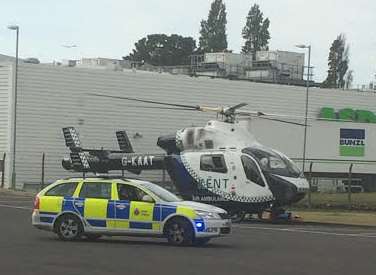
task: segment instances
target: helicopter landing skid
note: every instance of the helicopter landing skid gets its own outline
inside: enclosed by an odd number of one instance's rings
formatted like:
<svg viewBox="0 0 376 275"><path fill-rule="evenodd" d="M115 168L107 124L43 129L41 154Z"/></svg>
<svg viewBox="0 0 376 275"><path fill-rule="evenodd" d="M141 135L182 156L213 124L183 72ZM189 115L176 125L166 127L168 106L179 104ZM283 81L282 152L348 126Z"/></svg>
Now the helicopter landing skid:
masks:
<svg viewBox="0 0 376 275"><path fill-rule="evenodd" d="M239 223L243 221L247 213L244 211L238 211L234 212L229 212L232 223Z"/></svg>

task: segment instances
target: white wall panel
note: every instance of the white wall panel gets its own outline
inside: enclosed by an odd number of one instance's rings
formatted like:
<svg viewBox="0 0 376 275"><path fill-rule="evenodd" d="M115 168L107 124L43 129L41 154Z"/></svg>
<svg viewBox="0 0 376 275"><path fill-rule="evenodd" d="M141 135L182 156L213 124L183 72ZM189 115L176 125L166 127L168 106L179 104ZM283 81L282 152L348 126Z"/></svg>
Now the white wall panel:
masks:
<svg viewBox="0 0 376 275"><path fill-rule="evenodd" d="M163 152L156 146L157 136L172 133L177 129L194 125L199 126L205 124L208 119L216 117L212 114L183 111L170 111L139 107L151 105L91 96L87 93L100 93L185 104L230 105L247 101L249 110L304 116L305 96L305 87L299 87L228 80L142 72L120 72L77 68L55 67L44 65L21 64L19 68L18 128L17 149L18 185L29 182L36 183L40 181L41 154L46 151L46 180L51 181L70 174L61 168L61 158L68 153L60 129L65 126L78 127L84 147L97 148L117 148L115 130L126 129L137 152ZM349 106L356 108L366 109L376 112L376 94L311 88L309 116L317 116L321 107L328 106L338 109ZM301 156L303 128L259 120L254 122L256 135L260 140L287 153L293 157ZM312 138L316 138L325 133L326 126L339 125L333 122L323 122L324 126L310 128ZM314 147L322 145L310 141L309 156L317 156L321 152L330 152L323 147L318 150ZM160 180L162 174L156 171L144 173L151 179ZM367 158L375 160L376 148L372 147L372 152L367 154ZM142 138L132 139L136 132L142 134Z"/></svg>
<svg viewBox="0 0 376 275"><path fill-rule="evenodd" d="M0 157L2 160L4 152L7 155L5 165L5 174L4 179L6 184L8 183L9 175L10 169L9 171L10 149L9 137L10 133L10 125L11 121L10 116L11 106L12 72L12 65L9 63L0 63Z"/></svg>

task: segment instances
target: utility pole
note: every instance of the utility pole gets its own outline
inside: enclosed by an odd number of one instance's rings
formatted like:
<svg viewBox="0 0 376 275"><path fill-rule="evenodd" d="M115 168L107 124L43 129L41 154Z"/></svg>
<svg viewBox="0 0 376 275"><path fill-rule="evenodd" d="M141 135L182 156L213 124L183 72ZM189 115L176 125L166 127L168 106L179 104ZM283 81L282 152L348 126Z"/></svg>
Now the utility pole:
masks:
<svg viewBox="0 0 376 275"><path fill-rule="evenodd" d="M18 78L18 67L19 59L18 55L19 41L19 26L15 25L9 25L8 29L17 31L16 32L16 53L15 74L15 79L14 100L14 111L13 115L14 119L13 130L13 144L12 165L11 186L12 190L16 188L16 145L17 123L17 100Z"/></svg>

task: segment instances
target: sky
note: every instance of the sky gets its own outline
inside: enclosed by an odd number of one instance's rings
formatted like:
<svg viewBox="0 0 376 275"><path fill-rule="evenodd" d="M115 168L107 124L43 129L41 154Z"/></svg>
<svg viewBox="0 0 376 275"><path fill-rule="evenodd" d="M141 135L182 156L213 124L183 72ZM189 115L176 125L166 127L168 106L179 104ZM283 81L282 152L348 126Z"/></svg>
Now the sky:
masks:
<svg viewBox="0 0 376 275"><path fill-rule="evenodd" d="M21 57L37 57L43 62L84 57L104 57L120 59L132 50L135 42L148 34L158 33L175 34L194 37L198 43L200 21L207 18L212 0L1 0L0 11L0 54L15 55L15 33L7 29L8 24L17 24L20 28L20 44L19 53ZM349 1L345 0L224 0L227 10L227 32L229 49L239 53L244 42L241 36L241 31L245 24L248 11L253 4L258 3L265 16L271 20L270 31L271 35L270 49L303 52L304 50L296 48L295 44L310 44L312 48L312 64L314 68L314 80L323 82L327 73L327 62L329 47L338 34L345 33L350 49L350 69L354 70L354 87L375 80L376 68L376 1L368 0ZM77 45L77 48L66 48L61 45Z"/></svg>

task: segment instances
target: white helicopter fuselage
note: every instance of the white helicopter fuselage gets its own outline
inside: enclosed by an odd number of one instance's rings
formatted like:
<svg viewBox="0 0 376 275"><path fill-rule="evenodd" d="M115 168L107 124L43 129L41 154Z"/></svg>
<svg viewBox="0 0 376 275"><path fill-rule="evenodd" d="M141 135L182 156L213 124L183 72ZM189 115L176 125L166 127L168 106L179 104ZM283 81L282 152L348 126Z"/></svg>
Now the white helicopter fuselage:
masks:
<svg viewBox="0 0 376 275"><path fill-rule="evenodd" d="M294 163L281 153L259 143L250 131L250 120L235 121L234 123L212 120L203 127L193 127L180 130L176 135L176 146L180 153L175 156L175 168L169 171L177 187L186 197L194 200L218 203L223 202L244 203L253 204L255 209L275 205L280 206L294 202L304 197L304 193L308 190L308 183ZM187 173L180 173L183 168ZM191 188L184 186L192 184Z"/></svg>
<svg viewBox="0 0 376 275"><path fill-rule="evenodd" d="M257 162L249 156L244 154L238 149L224 149L220 150L212 150L196 152L183 152L180 156L185 167L190 174L196 181L199 186L198 190L205 190L224 199L239 202L272 202L274 199L272 192L266 182L266 180ZM257 183L246 177L240 156L248 159L253 162L257 170L256 174L260 177ZM217 162L217 166L208 164L205 168L204 161L211 162L215 158L222 163L220 166ZM206 198L200 198L202 199L210 201L210 195Z"/></svg>

